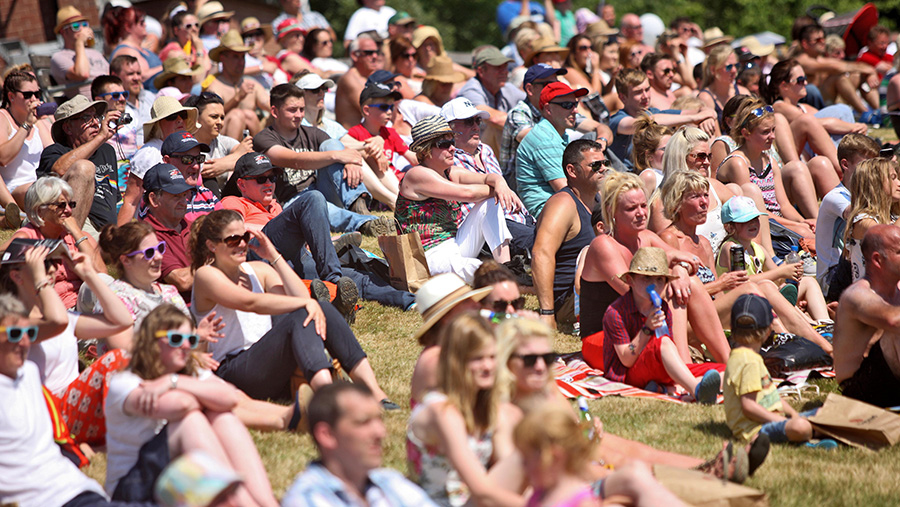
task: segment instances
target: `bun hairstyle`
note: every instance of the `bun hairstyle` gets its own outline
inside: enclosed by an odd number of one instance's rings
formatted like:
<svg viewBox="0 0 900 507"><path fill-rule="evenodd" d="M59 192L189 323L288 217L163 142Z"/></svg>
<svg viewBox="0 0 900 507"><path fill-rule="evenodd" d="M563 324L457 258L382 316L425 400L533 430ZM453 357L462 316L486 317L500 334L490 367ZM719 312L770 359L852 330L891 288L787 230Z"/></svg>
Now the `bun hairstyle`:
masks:
<svg viewBox="0 0 900 507"><path fill-rule="evenodd" d="M789 81L791 73L794 67L799 65L796 59L791 58L780 62L774 65L769 74L760 79L760 94L767 104L773 104L782 97L779 88L781 84Z"/></svg>
<svg viewBox="0 0 900 507"><path fill-rule="evenodd" d="M643 114L634 120L633 150L634 172L637 174L650 167L650 161L654 152L658 147L663 136L667 135L671 135L675 132L671 127L658 124L650 115Z"/></svg>
<svg viewBox="0 0 900 507"><path fill-rule="evenodd" d="M155 232L153 228L145 222L141 221L133 221L118 227L113 224L109 224L102 229L99 236L98 242L101 248L101 252L104 262L115 264L121 276L123 270L123 266L121 260L121 256L134 251L138 250L140 242L145 238Z"/></svg>
<svg viewBox="0 0 900 507"><path fill-rule="evenodd" d="M213 255L209 250L206 244L206 240L219 241L223 228L235 221L243 221L243 217L238 212L228 209L221 209L199 217L192 223L188 248L192 256L191 268L193 272L212 261Z"/></svg>
<svg viewBox="0 0 900 507"><path fill-rule="evenodd" d="M721 132L730 134L731 127L726 123L726 119L732 119L732 124L738 110L740 110L746 103L755 97L748 95L743 95L739 94L732 97L725 103L720 120L720 126Z"/></svg>

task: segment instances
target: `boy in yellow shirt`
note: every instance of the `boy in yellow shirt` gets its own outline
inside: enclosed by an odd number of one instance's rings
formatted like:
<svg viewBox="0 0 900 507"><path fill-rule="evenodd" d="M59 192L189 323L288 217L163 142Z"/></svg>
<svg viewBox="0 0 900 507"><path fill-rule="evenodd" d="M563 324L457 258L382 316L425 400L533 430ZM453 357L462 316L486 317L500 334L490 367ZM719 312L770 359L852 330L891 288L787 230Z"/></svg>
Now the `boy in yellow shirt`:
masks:
<svg viewBox="0 0 900 507"><path fill-rule="evenodd" d="M815 414L818 409L799 413L787 403L783 403L758 350L772 332L773 310L766 298L752 294L745 294L738 298L732 308L731 329L734 346L726 364L724 390L726 420L735 437L745 442L750 440L758 433L766 434L772 443L794 442L821 449L835 449L838 443L831 439L813 440L813 428L807 417Z"/></svg>

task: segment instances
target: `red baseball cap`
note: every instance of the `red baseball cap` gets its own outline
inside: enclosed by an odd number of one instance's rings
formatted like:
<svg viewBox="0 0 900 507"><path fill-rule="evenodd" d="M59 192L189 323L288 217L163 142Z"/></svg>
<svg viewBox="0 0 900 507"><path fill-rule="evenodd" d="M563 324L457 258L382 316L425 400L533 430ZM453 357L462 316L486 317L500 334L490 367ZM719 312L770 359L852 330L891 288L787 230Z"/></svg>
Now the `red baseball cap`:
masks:
<svg viewBox="0 0 900 507"><path fill-rule="evenodd" d="M588 89L585 88L573 89L567 84L562 82L553 82L546 85L541 92L539 103L541 109L542 108L553 99L559 96L574 94L576 98L583 96L589 93Z"/></svg>

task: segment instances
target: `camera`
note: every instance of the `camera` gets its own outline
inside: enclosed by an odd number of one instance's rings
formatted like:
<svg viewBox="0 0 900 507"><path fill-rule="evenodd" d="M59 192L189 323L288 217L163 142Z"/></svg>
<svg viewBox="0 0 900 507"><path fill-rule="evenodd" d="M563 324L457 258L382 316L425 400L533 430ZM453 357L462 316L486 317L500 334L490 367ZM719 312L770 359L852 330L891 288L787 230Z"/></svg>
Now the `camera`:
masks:
<svg viewBox="0 0 900 507"><path fill-rule="evenodd" d="M108 126L111 130L121 126L126 125L132 122L133 120L132 116L128 112L123 113L117 121L110 122Z"/></svg>

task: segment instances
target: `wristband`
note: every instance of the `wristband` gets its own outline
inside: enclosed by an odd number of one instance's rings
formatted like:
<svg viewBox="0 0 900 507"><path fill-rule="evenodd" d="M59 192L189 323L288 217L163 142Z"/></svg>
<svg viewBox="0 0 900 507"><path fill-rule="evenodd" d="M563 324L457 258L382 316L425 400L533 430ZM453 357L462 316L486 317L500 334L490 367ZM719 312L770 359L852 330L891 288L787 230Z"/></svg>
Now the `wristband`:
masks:
<svg viewBox="0 0 900 507"><path fill-rule="evenodd" d="M552 309L545 309L541 308L539 312L540 315L544 316L548 316L555 315L555 311Z"/></svg>
<svg viewBox="0 0 900 507"><path fill-rule="evenodd" d="M53 283L50 277L46 277L46 278L39 282L35 284L35 292L39 292L43 289L50 286Z"/></svg>
<svg viewBox="0 0 900 507"><path fill-rule="evenodd" d="M23 122L19 127L27 132L29 132L33 129L34 125L26 122Z"/></svg>
<svg viewBox="0 0 900 507"><path fill-rule="evenodd" d="M641 330L643 334L648 335L648 336L652 334L653 333L652 330L645 325L646 326L643 326Z"/></svg>
<svg viewBox="0 0 900 507"><path fill-rule="evenodd" d="M688 263L684 261L682 261L677 264L684 268L689 275L692 274L692 266Z"/></svg>
<svg viewBox="0 0 900 507"><path fill-rule="evenodd" d="M75 241L75 246L77 247L81 245L84 242L88 240L88 236L86 235L82 236L82 237Z"/></svg>
<svg viewBox="0 0 900 507"><path fill-rule="evenodd" d="M279 254L270 264L273 266L280 260L283 258L283 254Z"/></svg>

